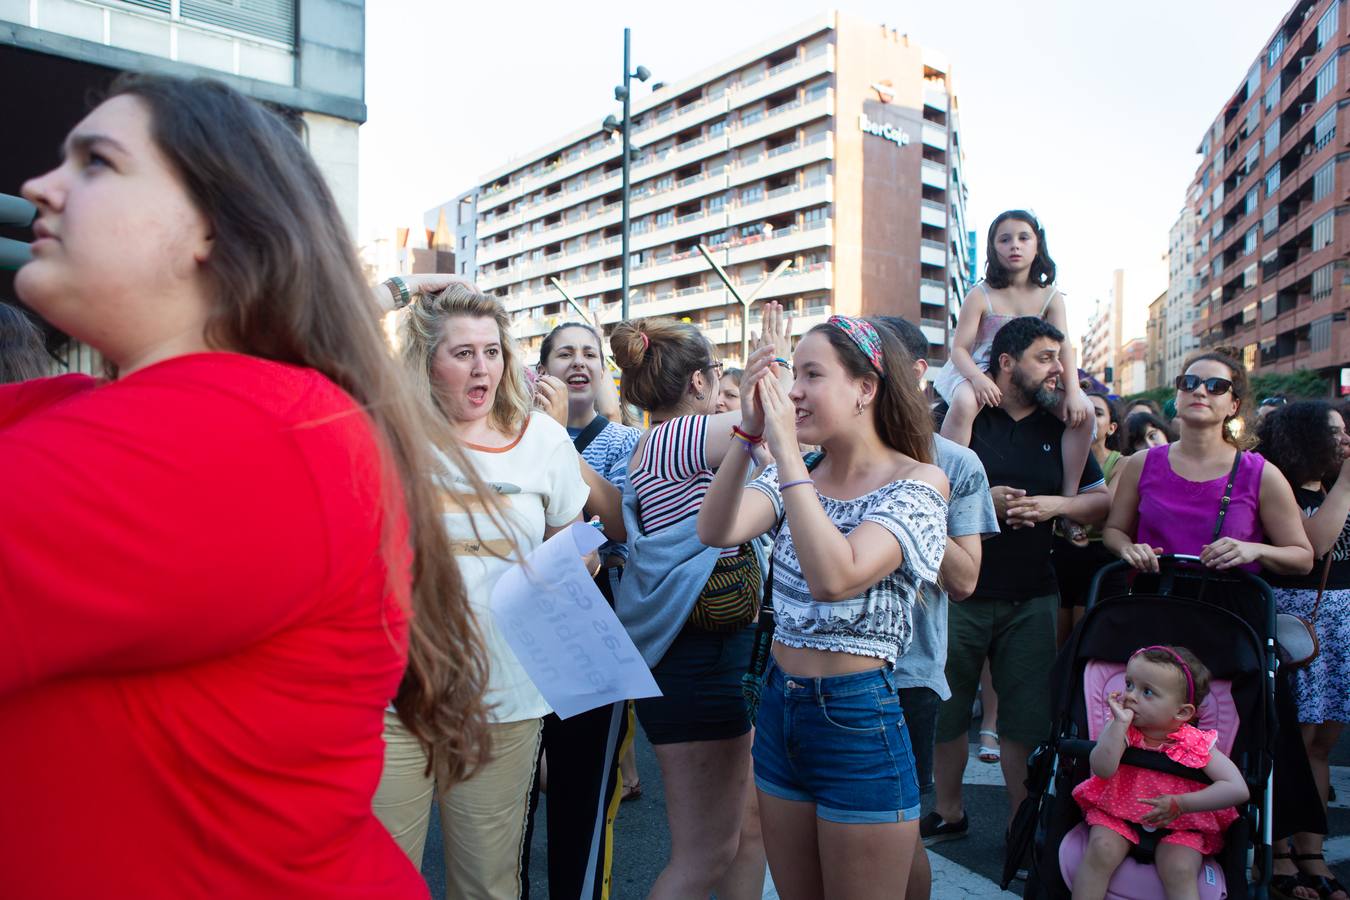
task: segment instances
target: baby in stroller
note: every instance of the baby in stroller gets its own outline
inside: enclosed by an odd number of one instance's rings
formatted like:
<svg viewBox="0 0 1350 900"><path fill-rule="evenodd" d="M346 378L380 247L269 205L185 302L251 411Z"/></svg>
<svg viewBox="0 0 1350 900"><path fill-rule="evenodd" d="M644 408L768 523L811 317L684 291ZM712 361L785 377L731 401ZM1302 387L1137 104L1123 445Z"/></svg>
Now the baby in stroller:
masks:
<svg viewBox="0 0 1350 900"><path fill-rule="evenodd" d="M1072 882L1073 900L1103 899L1112 876L1134 845L1159 833L1154 862L1169 900L1199 897L1197 882L1203 856L1216 854L1222 847L1224 834L1238 815L1234 807L1250 798L1248 787L1236 765L1216 747L1217 732L1200 730L1191 724L1209 690L1210 674L1202 662L1184 647L1154 645L1133 652L1125 668L1125 692L1112 692L1108 698L1112 719L1088 757L1093 776L1072 790L1090 828L1086 850ZM1162 753L1175 762L1203 772L1212 783L1198 790L1196 782L1174 775L1120 764L1127 746Z"/></svg>

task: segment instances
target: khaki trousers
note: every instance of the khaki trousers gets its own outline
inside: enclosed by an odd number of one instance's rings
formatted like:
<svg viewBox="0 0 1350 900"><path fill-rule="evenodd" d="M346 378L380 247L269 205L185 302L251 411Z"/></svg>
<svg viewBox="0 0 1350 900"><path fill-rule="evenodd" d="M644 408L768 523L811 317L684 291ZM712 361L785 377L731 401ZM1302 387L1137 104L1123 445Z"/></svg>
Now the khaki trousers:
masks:
<svg viewBox="0 0 1350 900"><path fill-rule="evenodd" d="M387 711L384 735L386 748L383 774L372 804L375 814L420 871L422 863L433 795L438 797L443 836L448 900L515 900L521 895L524 846L530 792L539 753L542 719L491 725L492 758L467 780L446 791L436 791L432 779L424 774L427 759L420 745L392 711Z"/></svg>

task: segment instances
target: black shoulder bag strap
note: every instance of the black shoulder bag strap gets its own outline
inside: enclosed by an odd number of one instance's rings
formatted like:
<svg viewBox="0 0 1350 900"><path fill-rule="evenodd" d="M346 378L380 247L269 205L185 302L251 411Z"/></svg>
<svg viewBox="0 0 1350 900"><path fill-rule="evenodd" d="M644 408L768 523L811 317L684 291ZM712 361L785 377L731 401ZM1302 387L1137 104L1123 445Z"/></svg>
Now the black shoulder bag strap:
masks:
<svg viewBox="0 0 1350 900"><path fill-rule="evenodd" d="M1217 519L1213 534L1211 538L1211 543L1220 537L1222 528L1231 499L1235 481L1243 454L1241 450L1237 450L1235 455L1221 501Z"/></svg>
<svg viewBox="0 0 1350 900"><path fill-rule="evenodd" d="M774 553L770 546L768 570L762 589L761 601L752 651L746 674L742 679L743 689L750 712L750 719L753 724L757 712L763 677L767 668L775 626L772 598L772 587L774 579ZM820 451L805 455L804 460L808 473L814 470L825 456ZM786 511L784 501L784 513L779 516L774 530L775 540L785 521Z"/></svg>
<svg viewBox="0 0 1350 900"><path fill-rule="evenodd" d="M574 439L574 446L578 454L582 453L598 435L602 432L609 422L607 418L597 414L585 428Z"/></svg>
<svg viewBox="0 0 1350 900"><path fill-rule="evenodd" d="M1230 504L1236 478L1244 452L1237 449L1228 477L1221 500L1216 522L1210 543L1214 542L1220 537L1224 521ZM1206 567L1200 583L1197 599L1202 599L1210 577L1210 569ZM1163 591L1167 590L1166 582L1161 582Z"/></svg>

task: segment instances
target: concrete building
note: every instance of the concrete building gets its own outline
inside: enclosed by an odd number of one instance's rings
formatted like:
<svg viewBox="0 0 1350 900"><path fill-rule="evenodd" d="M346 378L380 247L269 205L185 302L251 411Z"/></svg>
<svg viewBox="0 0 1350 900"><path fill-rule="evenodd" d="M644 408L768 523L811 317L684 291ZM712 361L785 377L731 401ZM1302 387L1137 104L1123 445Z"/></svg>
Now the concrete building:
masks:
<svg viewBox="0 0 1350 900"><path fill-rule="evenodd" d="M17 195L24 180L55 167L65 134L91 109L90 102L119 72L134 71L217 78L282 113L302 135L326 177L352 234L357 224L358 127L367 118L364 97L364 0L252 0L244 3L221 0L0 0L0 85L0 118L6 137L0 163L0 193ZM52 338L71 370L98 371L101 365L96 352ZM12 273L0 272L0 301L14 300ZM31 240L28 230L0 229L0 237Z"/></svg>
<svg viewBox="0 0 1350 900"><path fill-rule="evenodd" d="M1350 288L1344 284L1350 241L1345 213L1350 210L1350 155L1345 152L1350 131L1342 70L1349 43L1346 4L1338 0L1300 0L1294 2L1199 142L1200 163L1190 191L1196 207L1195 276L1196 333L1203 346L1228 345L1240 347L1249 368L1272 372L1319 371L1335 384L1350 363Z"/></svg>
<svg viewBox="0 0 1350 900"><path fill-rule="evenodd" d="M1146 347L1145 358L1146 368L1145 389L1152 389L1163 385L1165 376L1166 362L1165 347L1166 343L1167 315L1166 306L1169 294L1164 290L1149 306L1145 342Z"/></svg>
<svg viewBox="0 0 1350 900"><path fill-rule="evenodd" d="M930 358L939 363L972 273L958 106L947 61L896 31L829 12L699 72L634 99L631 316L683 316L702 327L725 359L740 358L741 311L696 248L704 244L741 290L751 290L785 260L792 266L758 296L785 303L800 334L832 313L902 315L921 325L930 342ZM550 277L612 325L620 316L620 144L601 129L599 117L486 175L476 188L428 212L427 222L445 212L457 228L456 260L481 288L504 297L529 358L548 329L569 314ZM753 330L759 320L757 305L748 319Z"/></svg>
<svg viewBox="0 0 1350 900"><path fill-rule="evenodd" d="M1124 270L1116 269L1113 273L1111 286L1108 290L1106 301L1097 300L1082 340L1081 368L1119 394L1119 355L1122 344L1122 327L1124 311Z"/></svg>
<svg viewBox="0 0 1350 900"><path fill-rule="evenodd" d="M1110 387L1113 374L1106 371L1114 367L1109 344L1109 324L1107 312L1109 308L1099 299L1094 302L1094 309L1089 318L1087 326L1082 335L1079 356L1079 367L1085 372Z"/></svg>
<svg viewBox="0 0 1350 900"><path fill-rule="evenodd" d="M1161 385L1170 385L1181 372L1184 361L1200 344L1194 332L1196 313L1194 302L1194 264L1195 214L1193 206L1187 202L1169 232L1169 249L1167 254L1168 282L1165 318L1164 355Z"/></svg>
<svg viewBox="0 0 1350 900"><path fill-rule="evenodd" d="M352 232L356 225L358 145L357 129L367 116L364 101L364 0L259 0L245 4L215 0L0 0L0 81L11 87L0 96L0 118L9 134L24 136L22 141L7 141L0 167L0 192L15 194L23 180L56 164L56 150L67 132L88 109L88 97L124 70L214 77L293 116L327 178Z"/></svg>
<svg viewBox="0 0 1350 900"><path fill-rule="evenodd" d="M1146 338L1136 337L1125 343L1119 350L1116 381L1118 395L1125 397L1141 393L1148 389L1148 368L1147 364L1148 344Z"/></svg>

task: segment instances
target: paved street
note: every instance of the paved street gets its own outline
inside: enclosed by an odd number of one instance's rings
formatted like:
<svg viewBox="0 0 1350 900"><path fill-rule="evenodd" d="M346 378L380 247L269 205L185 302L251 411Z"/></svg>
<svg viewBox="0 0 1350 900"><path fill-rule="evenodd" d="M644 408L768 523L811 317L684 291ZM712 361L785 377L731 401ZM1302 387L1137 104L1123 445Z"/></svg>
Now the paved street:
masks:
<svg viewBox="0 0 1350 900"><path fill-rule="evenodd" d="M1014 882L1009 893L1000 892L997 884L1003 860L1002 828L1006 815L1000 766L980 763L974 756L967 766L965 799L972 826L969 838L939 844L930 854L934 869L934 900L956 900L960 898L1016 897L1021 895L1021 883ZM611 897L615 900L639 900L644 897L664 865L668 849L663 790L658 766L651 748L639 730L638 758L643 788L643 797L622 805L616 824ZM1339 797L1333 805L1330 825L1332 834L1341 836L1328 841L1327 856L1341 880L1350 882L1350 738L1343 739L1333 759L1333 775ZM443 897L444 879L438 823L433 822L424 869L434 898ZM534 898L547 898L544 834L540 816L531 853L531 880ZM765 900L778 897L770 881L766 881Z"/></svg>

